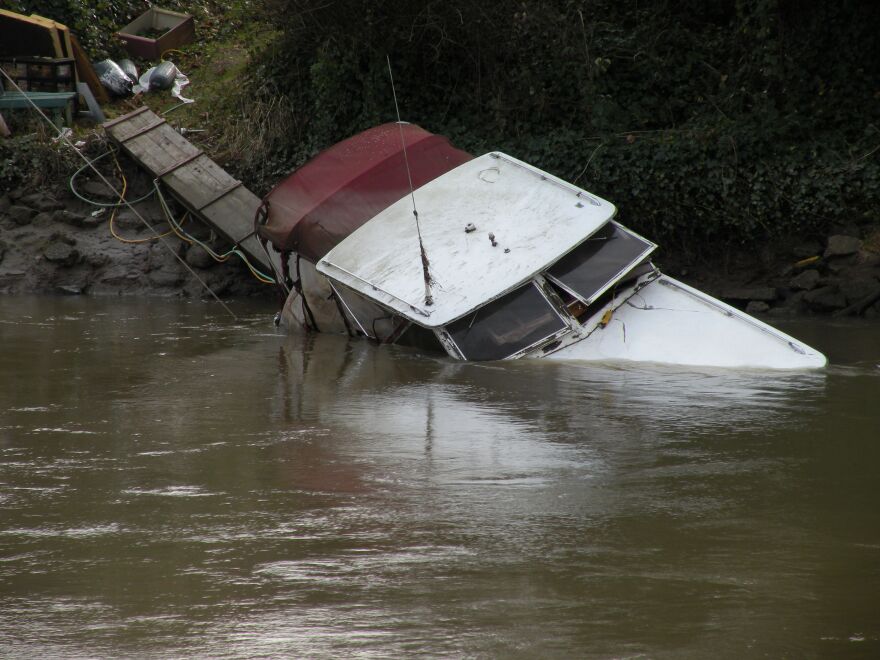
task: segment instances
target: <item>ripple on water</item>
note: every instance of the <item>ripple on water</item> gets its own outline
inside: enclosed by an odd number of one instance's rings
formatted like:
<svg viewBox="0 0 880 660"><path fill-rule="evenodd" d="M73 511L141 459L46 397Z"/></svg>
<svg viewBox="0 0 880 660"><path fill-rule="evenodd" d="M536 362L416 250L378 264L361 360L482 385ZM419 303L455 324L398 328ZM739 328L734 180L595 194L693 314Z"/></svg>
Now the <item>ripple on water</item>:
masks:
<svg viewBox="0 0 880 660"><path fill-rule="evenodd" d="M0 531L0 535L34 538L91 538L117 534L122 530L118 522L98 525L91 525L79 527L47 527L25 528L13 528Z"/></svg>
<svg viewBox="0 0 880 660"><path fill-rule="evenodd" d="M53 428L47 427L33 428L28 434L49 433L60 433L74 435L101 435L102 432L79 429L73 429L62 427L57 427Z"/></svg>
<svg viewBox="0 0 880 660"><path fill-rule="evenodd" d="M429 571L464 557L471 557L476 554L473 550L460 546L413 546L393 552L372 548L355 548L334 556L316 557L299 560L285 560L263 564L254 569L255 574L289 583L312 584L317 588L325 589L329 583L341 582L350 587L353 582L365 586L376 585L384 579L391 579L400 574L410 573L413 569Z"/></svg>
<svg viewBox="0 0 880 660"><path fill-rule="evenodd" d="M136 456L151 457L157 457L180 454L196 454L204 452L206 448L204 447L192 447L190 448L181 449L155 450L150 450L136 453Z"/></svg>
<svg viewBox="0 0 880 660"><path fill-rule="evenodd" d="M212 497L224 495L223 493L206 491L201 487L193 485L180 485L161 488L148 489L144 488L134 488L122 490L123 494L142 496L181 497Z"/></svg>

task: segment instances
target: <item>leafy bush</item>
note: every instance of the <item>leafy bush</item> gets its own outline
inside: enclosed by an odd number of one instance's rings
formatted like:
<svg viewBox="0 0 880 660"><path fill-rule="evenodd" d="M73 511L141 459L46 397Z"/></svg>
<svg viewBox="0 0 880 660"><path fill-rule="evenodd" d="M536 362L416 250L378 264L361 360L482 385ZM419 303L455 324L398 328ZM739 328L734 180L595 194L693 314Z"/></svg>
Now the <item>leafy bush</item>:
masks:
<svg viewBox="0 0 880 660"><path fill-rule="evenodd" d="M701 250L705 244L742 243L781 235L818 233L847 216L877 223L880 74L880 5L859 0L802 4L794 0L642 2L556 0L480 3L466 1L266 0L266 17L280 24L279 40L261 55L262 68L253 80L287 97L299 121L287 144L277 145L273 155L293 167L316 151L369 126L395 118L386 60L390 55L403 118L450 137L456 145L476 153L499 148L607 197L621 207L626 222L665 243Z"/></svg>
<svg viewBox="0 0 880 660"><path fill-rule="evenodd" d="M0 140L0 191L12 190L20 185L29 186L51 185L64 180L83 164L78 155L65 143L53 141L52 136L42 123L34 123L32 132L16 132L14 137Z"/></svg>
<svg viewBox="0 0 880 660"><path fill-rule="evenodd" d="M122 52L119 44L113 40L113 34L155 4L147 0L89 0L81 2L77 0L3 0L3 7L24 14L37 14L65 24L75 33L85 49L94 60L118 55ZM163 8L193 15L198 23L212 25L215 15L228 13L229 6L247 5L249 0L238 0L232 3L215 0L163 0L159 5Z"/></svg>

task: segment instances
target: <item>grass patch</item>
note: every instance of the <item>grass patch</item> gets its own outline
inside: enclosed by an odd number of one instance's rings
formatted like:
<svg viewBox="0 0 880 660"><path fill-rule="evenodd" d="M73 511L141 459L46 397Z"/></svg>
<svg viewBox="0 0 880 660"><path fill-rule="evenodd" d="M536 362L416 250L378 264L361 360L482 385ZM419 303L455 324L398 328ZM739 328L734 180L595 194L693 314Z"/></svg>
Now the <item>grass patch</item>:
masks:
<svg viewBox="0 0 880 660"><path fill-rule="evenodd" d="M164 54L191 80L181 93L196 102L183 105L167 91L156 91L134 97L113 100L101 106L108 121L145 105L164 118L196 145L258 194L264 194L288 169L286 164L265 156L288 142L296 124L292 108L286 96L272 92L272 81L260 80L262 69L255 70L253 54L265 48L278 37L278 33L260 18L249 0L238 0L230 4L207 2L189 9L185 6L173 8L193 14L196 20L196 41ZM0 183L5 188L37 186L67 178L83 162L69 147L52 142L55 133L36 113L16 112L4 114L16 137L0 141ZM88 142L87 152L94 155L104 150L106 139L101 127L78 121L73 127L73 141ZM159 62L135 59L139 75ZM117 62L128 55L108 43L107 47Z"/></svg>
<svg viewBox="0 0 880 660"><path fill-rule="evenodd" d="M238 30L221 34L218 39L203 39L166 55L189 78L190 84L182 90L183 97L195 99L193 103L182 104L165 91L155 91L113 104L108 116L116 116L129 112L142 104L162 116L197 146L259 194L264 194L286 168L266 156L288 142L291 131L295 130L293 110L286 96L271 93L271 83L258 80L260 73L253 65L253 53L269 44L278 35L271 28L259 22L243 24Z"/></svg>

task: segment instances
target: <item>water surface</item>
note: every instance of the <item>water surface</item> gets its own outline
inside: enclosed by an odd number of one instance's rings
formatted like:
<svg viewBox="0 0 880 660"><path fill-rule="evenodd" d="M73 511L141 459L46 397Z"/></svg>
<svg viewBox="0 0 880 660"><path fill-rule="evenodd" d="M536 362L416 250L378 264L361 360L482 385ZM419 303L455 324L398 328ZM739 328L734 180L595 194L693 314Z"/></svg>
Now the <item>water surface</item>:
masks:
<svg viewBox="0 0 880 660"><path fill-rule="evenodd" d="M237 322L216 307L175 302L53 298L0 298L0 657L597 657L879 657L880 649L880 326L853 322L790 322L782 328L827 353L833 365L821 372L722 371L544 362L462 364L437 356L337 337L286 337L273 330L270 309L236 304Z"/></svg>

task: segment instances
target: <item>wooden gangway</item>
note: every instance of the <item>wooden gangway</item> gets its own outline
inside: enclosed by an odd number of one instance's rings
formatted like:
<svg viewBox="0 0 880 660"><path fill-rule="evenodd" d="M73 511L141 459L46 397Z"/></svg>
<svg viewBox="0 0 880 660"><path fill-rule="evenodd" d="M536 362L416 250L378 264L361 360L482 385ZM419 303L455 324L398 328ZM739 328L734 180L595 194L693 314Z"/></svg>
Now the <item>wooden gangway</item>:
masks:
<svg viewBox="0 0 880 660"><path fill-rule="evenodd" d="M125 152L156 179L160 180L178 201L200 220L214 229L224 238L240 248L253 265L268 275L274 276L272 265L254 233L254 217L261 203L258 197L224 170L203 152L187 140L165 120L145 106L130 113L103 124L106 134ZM275 268L280 269L278 258L272 251Z"/></svg>

